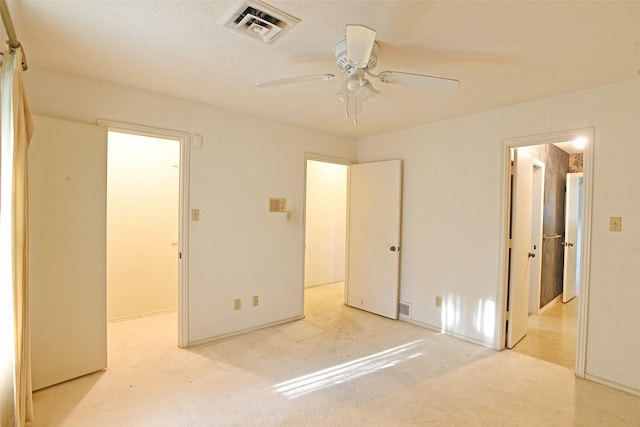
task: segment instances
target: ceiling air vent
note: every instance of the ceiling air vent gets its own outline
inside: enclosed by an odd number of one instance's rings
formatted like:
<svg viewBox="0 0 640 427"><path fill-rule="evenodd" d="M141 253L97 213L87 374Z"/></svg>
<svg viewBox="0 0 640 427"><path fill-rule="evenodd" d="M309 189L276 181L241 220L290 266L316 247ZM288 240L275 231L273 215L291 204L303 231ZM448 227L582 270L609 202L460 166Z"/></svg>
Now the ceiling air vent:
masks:
<svg viewBox="0 0 640 427"><path fill-rule="evenodd" d="M244 0L234 5L228 9L224 16L218 20L218 24L255 38L260 38L264 43L269 44L282 35L300 21L300 20L261 1L257 0Z"/></svg>

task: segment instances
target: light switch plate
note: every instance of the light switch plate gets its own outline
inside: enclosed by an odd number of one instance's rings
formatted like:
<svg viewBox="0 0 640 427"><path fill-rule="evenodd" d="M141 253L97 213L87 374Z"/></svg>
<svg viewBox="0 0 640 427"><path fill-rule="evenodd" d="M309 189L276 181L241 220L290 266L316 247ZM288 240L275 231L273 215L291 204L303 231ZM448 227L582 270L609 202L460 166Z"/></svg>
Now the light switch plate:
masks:
<svg viewBox="0 0 640 427"><path fill-rule="evenodd" d="M199 221L199 209L192 209L191 216L192 221Z"/></svg>
<svg viewBox="0 0 640 427"><path fill-rule="evenodd" d="M192 137L192 147L197 149L202 148L203 144L203 139L202 135L198 134L193 134Z"/></svg>
<svg viewBox="0 0 640 427"><path fill-rule="evenodd" d="M622 226L622 218L620 217L610 217L610 231L621 232Z"/></svg>

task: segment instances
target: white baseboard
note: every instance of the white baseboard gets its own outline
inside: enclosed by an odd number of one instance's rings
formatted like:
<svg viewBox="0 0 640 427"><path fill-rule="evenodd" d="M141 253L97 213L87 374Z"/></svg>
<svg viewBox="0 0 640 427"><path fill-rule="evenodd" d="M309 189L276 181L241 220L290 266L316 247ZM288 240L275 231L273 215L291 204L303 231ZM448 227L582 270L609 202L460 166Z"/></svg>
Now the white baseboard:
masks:
<svg viewBox="0 0 640 427"><path fill-rule="evenodd" d="M186 347L190 347L207 343L230 337L242 334L283 324L288 323L306 318L303 314L302 316L297 316L266 324L237 331L232 332L227 334L218 335L203 339L194 341L190 341Z"/></svg>
<svg viewBox="0 0 640 427"><path fill-rule="evenodd" d="M640 390L638 389L621 384L601 378L600 377L588 374L585 374L585 379L607 386L616 389L636 396L640 396Z"/></svg>
<svg viewBox="0 0 640 427"><path fill-rule="evenodd" d="M563 300L562 299L562 294L558 295L558 296L548 303L538 311L538 315L541 314L549 309L559 301Z"/></svg>
<svg viewBox="0 0 640 427"><path fill-rule="evenodd" d="M431 325L420 322L409 318L405 316L400 316L399 321L401 321L415 325L432 331L441 334L450 336L454 338L487 348L494 350L497 350L493 343L489 343L461 334L443 329L436 326Z"/></svg>
<svg viewBox="0 0 640 427"><path fill-rule="evenodd" d="M144 313L129 316L125 316L117 318L107 320L107 323L111 323L130 320L153 316L163 314L174 312L177 312L177 309L166 309L162 310Z"/></svg>

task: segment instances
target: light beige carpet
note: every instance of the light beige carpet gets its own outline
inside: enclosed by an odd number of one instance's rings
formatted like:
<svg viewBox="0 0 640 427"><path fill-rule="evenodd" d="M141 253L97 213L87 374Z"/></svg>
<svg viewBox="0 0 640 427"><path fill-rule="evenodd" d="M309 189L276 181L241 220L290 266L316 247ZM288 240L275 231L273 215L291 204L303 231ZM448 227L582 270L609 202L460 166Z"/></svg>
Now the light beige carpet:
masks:
<svg viewBox="0 0 640 427"><path fill-rule="evenodd" d="M34 393L36 420L30 426L468 426L593 426L640 425L640 398L577 378L570 369L512 351L497 352L467 343L402 322L389 320L342 305L340 285L329 285L306 290L306 319L187 349L176 348L176 315L170 314L109 324L109 369Z"/></svg>

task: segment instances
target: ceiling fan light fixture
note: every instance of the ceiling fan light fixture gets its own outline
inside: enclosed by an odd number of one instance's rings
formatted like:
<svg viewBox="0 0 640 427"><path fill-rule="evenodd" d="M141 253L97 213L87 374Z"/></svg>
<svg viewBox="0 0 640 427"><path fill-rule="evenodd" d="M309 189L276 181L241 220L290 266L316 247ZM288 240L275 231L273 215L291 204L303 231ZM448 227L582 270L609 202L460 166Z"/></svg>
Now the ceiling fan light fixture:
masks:
<svg viewBox="0 0 640 427"><path fill-rule="evenodd" d="M432 90L453 91L461 88L458 80L428 75L394 71L385 71L375 74L371 70L377 66L379 46L376 40L376 31L363 25L350 25L345 28L346 38L337 43L335 50L336 62L339 68L345 71L346 77L342 82L340 92L335 95L346 104L346 118L354 117L354 124L357 124L357 114L361 112L363 102L376 97L379 92L370 82L367 78L374 78L384 84L399 84ZM305 76L271 81L259 82L256 86L262 88L318 79L326 80L334 77L333 73L321 75Z"/></svg>
<svg viewBox="0 0 640 427"><path fill-rule="evenodd" d="M365 82L361 87L361 92L363 100L364 101L368 100L369 99L374 99L379 92L379 90L376 90L371 83L367 80L365 80Z"/></svg>
<svg viewBox="0 0 640 427"><path fill-rule="evenodd" d="M349 92L354 92L358 90L361 86L361 80L356 76L352 76L346 79L346 87Z"/></svg>
<svg viewBox="0 0 640 427"><path fill-rule="evenodd" d="M342 90L336 94L340 100L346 104L346 118L354 117L354 124L357 124L357 114L362 112L362 104L369 99L373 99L379 93L367 79L363 77L364 75L364 70L360 73L352 73L342 84Z"/></svg>

